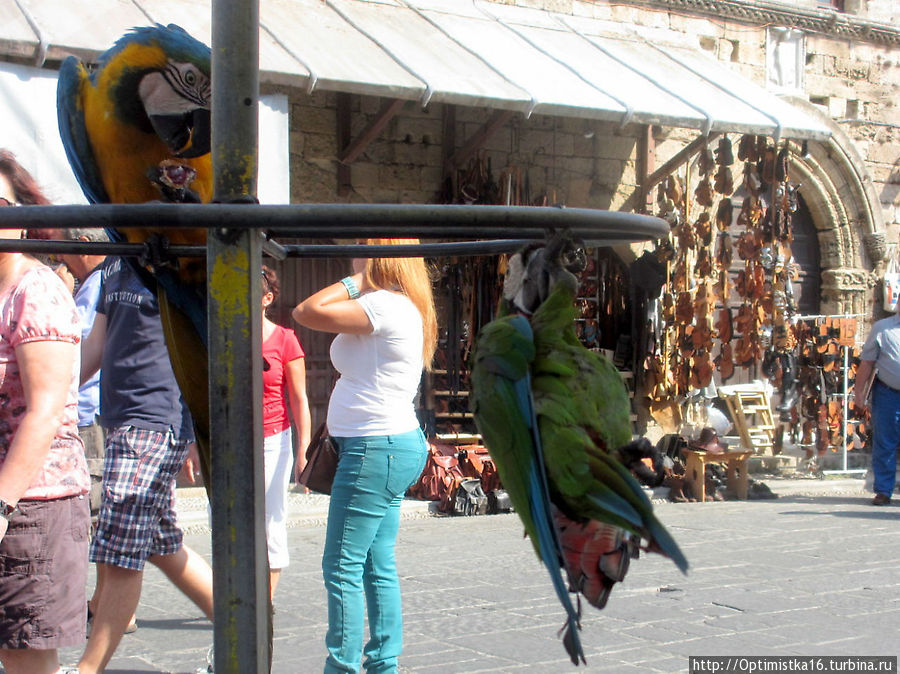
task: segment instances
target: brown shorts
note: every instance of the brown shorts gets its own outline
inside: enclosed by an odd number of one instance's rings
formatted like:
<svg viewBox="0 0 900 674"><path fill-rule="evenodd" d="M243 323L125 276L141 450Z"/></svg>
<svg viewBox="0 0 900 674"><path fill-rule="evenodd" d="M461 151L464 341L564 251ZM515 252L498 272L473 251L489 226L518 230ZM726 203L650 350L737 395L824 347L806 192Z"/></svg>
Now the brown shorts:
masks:
<svg viewBox="0 0 900 674"><path fill-rule="evenodd" d="M78 427L78 431L85 448L85 455L91 477L90 508L92 522L95 526L99 512L102 494L102 481L105 453L105 432L101 425L96 422L91 425Z"/></svg>
<svg viewBox="0 0 900 674"><path fill-rule="evenodd" d="M85 639L86 609L85 587L88 563L88 534L90 526L88 500L84 495L50 500L21 500L18 506L20 511L11 517L8 531L0 543L0 649L54 649L84 644Z"/></svg>

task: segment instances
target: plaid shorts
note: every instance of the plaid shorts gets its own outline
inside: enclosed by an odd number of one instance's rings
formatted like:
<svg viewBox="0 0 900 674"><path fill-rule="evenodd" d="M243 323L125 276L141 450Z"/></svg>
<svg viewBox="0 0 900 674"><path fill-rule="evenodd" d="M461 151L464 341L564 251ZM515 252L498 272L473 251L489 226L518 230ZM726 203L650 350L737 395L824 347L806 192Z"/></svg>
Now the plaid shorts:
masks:
<svg viewBox="0 0 900 674"><path fill-rule="evenodd" d="M129 425L112 429L108 434L103 479L103 492L97 529L90 548L90 561L141 571L149 555L174 555L182 546L182 531L177 527L174 507L175 480L187 456L187 443L175 439L174 433L144 430Z"/></svg>

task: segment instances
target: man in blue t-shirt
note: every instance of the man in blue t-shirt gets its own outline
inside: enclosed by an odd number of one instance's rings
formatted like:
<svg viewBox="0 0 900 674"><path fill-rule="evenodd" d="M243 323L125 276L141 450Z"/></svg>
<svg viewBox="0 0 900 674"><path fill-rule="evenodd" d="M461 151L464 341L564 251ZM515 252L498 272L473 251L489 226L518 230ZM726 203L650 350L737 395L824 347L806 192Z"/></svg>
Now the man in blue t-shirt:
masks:
<svg viewBox="0 0 900 674"><path fill-rule="evenodd" d="M157 299L126 260L111 256L102 267L101 290L94 327L82 346L82 381L101 369L101 422L107 432L102 501L96 533L90 547L90 559L97 564L98 582L91 633L78 668L82 674L102 671L110 660L139 602L144 564L148 561L159 568L212 620L212 572L206 560L183 544L174 509L175 480L185 461L192 436L191 422L173 374L165 344Z"/></svg>
<svg viewBox="0 0 900 674"><path fill-rule="evenodd" d="M900 305L897 313L875 322L862 350L854 387L854 401L857 409L864 411L871 407L872 448L871 465L873 476L874 506L887 506L891 504L897 476L898 445L900 445Z"/></svg>
<svg viewBox="0 0 900 674"><path fill-rule="evenodd" d="M92 523L96 525L101 497L101 488L105 448L105 434L99 421L100 405L100 377L98 372L80 386L78 394L78 431L85 447L85 453L92 482L90 500ZM82 328L82 339L86 338L92 329L100 292L101 265L105 259L105 255L73 253L63 253L56 256L78 284L73 296ZM50 239L92 242L108 242L108 235L100 229L65 228L46 231ZM64 275L60 274L64 281L69 282Z"/></svg>

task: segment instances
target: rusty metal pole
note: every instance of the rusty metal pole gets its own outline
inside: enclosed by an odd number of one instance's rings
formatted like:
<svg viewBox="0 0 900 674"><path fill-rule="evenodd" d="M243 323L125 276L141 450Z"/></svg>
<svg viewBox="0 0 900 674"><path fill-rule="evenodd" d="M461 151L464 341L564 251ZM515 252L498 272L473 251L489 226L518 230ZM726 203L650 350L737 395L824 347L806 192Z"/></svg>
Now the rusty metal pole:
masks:
<svg viewBox="0 0 900 674"><path fill-rule="evenodd" d="M211 489L215 627L214 632L214 665L216 673L240 674L268 672L270 658L270 628L268 574L265 538L264 478L262 445L261 316L261 238L254 228L231 227L209 229L207 254L208 276L210 424L212 456ZM259 0L217 0L212 5L212 148L215 189L214 200L225 204L254 201L258 169L258 100Z"/></svg>

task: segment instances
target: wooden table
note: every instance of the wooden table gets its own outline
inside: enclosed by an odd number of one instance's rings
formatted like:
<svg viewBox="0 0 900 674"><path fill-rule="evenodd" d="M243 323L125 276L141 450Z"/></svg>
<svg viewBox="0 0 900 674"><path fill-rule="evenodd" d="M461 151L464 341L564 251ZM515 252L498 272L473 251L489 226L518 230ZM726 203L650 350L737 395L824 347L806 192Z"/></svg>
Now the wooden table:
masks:
<svg viewBox="0 0 900 674"><path fill-rule="evenodd" d="M692 496L701 502L705 501L706 495L705 472L705 466L710 463L720 463L726 465L726 472L727 488L735 494L737 498L743 500L747 500L749 479L747 471L747 458L752 455L753 451L728 451L721 453L712 453L701 450L682 449L682 453L686 461L686 469L685 476L686 480L691 486Z"/></svg>

